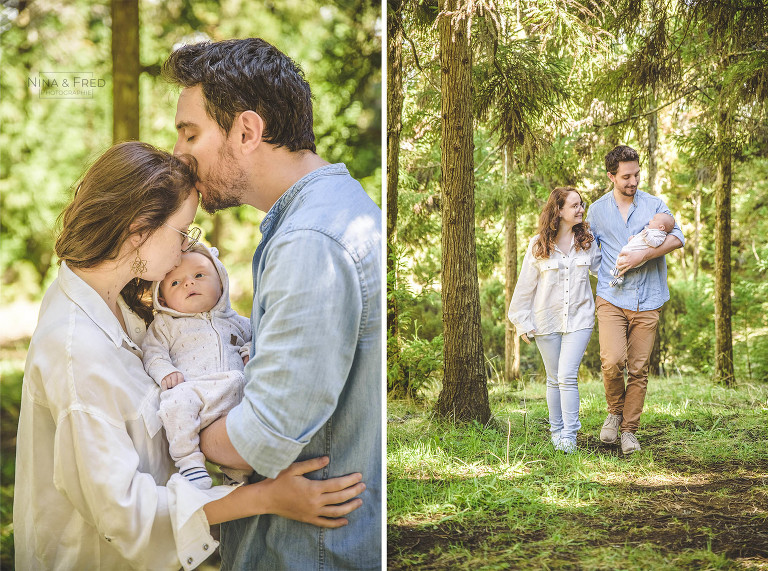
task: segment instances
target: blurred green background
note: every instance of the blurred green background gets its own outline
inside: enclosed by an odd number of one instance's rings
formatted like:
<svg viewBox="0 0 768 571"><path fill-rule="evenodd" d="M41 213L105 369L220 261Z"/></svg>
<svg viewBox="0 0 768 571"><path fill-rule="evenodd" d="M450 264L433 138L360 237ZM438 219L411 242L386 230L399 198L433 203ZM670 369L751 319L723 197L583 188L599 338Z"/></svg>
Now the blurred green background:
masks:
<svg viewBox="0 0 768 571"><path fill-rule="evenodd" d="M110 1L4 1L0 19L2 62L0 72L0 284L1 416L2 439L0 568L13 568L11 515L15 453L15 436L24 359L41 297L58 272L53 250L58 215L71 196L73 185L88 166L113 143L112 21ZM178 91L159 78L160 66L176 45L208 39L214 41L232 38L261 37L281 49L301 66L313 90L315 130L319 155L331 162L344 162L374 200L381 206L381 39L382 21L379 1L345 0L332 3L310 0L139 1L140 75L140 139L171 151L175 140L174 114ZM204 231L204 240L218 247L230 274L233 306L241 313L249 316L251 293L250 259L260 239L258 225L263 214L247 206L209 215L200 210L196 222ZM40 88L40 78L60 78L71 74L96 79L96 84L83 98L65 98Z"/></svg>

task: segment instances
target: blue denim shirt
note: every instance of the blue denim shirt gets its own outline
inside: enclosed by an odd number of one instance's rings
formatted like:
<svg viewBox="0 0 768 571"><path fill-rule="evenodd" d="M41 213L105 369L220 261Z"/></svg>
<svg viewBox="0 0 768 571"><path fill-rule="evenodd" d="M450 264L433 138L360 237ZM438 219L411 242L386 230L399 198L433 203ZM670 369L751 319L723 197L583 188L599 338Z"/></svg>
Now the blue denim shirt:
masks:
<svg viewBox="0 0 768 571"><path fill-rule="evenodd" d="M667 282L667 270L664 256L650 260L641 266L624 273L624 283L613 288L609 284L613 277L610 273L615 266L621 248L626 245L630 237L641 232L655 214L661 212L672 215L671 211L661 199L642 191L637 190L625 223L611 189L589 207L587 218L592 232L601 248L602 262L598 272L598 280L596 294L617 307L635 311L643 311L656 309L662 306L670 298ZM677 222L670 234L677 237L684 246L683 234Z"/></svg>
<svg viewBox="0 0 768 571"><path fill-rule="evenodd" d="M261 475L272 478L294 461L328 455L331 463L321 471L307 475L319 480L360 471L367 486L361 507L347 516L350 525L337 529L324 529L269 514L231 522L222 526L222 569L379 569L382 561L381 542L382 502L381 476L382 360L382 246L381 211L340 163L319 168L298 181L279 198L261 223L262 239L253 258L254 297L252 314L253 336L250 360L245 369L246 384L244 401L229 413L226 424L229 437L240 455Z"/></svg>

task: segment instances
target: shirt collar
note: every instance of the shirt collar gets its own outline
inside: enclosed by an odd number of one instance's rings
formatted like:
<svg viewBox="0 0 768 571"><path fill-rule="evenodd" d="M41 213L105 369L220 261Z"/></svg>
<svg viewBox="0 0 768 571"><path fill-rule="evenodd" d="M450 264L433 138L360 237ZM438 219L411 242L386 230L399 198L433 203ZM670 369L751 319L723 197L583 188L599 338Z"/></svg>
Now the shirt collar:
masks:
<svg viewBox="0 0 768 571"><path fill-rule="evenodd" d="M134 344L123 330L118 320L98 293L68 267L65 261L61 261L58 277L59 284L63 292L109 337L116 346L120 347L125 340L130 345ZM125 311L120 304L121 298L117 304L125 314Z"/></svg>
<svg viewBox="0 0 768 571"><path fill-rule="evenodd" d="M321 176L344 174L349 174L346 167L342 162L321 167L309 173L300 179L284 192L270 209L260 225L260 229L263 236L267 235L290 205L296 196L311 182L315 179Z"/></svg>
<svg viewBox="0 0 768 571"><path fill-rule="evenodd" d="M632 203L631 206L637 207L639 194L641 191L638 189L633 197ZM610 199L613 205L618 207L618 204L615 198L614 192L613 188L609 191Z"/></svg>
<svg viewBox="0 0 768 571"><path fill-rule="evenodd" d="M575 243L575 234L572 233L571 238L570 244L567 252L562 252L558 246L557 243L554 243L554 249L558 251L559 251L565 255L569 255L571 251L573 251Z"/></svg>

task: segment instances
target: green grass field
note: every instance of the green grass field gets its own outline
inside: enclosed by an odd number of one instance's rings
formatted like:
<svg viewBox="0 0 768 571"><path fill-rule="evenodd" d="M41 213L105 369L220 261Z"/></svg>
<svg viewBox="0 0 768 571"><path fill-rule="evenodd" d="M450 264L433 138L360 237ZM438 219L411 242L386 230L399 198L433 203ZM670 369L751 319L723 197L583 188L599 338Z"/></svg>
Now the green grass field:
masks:
<svg viewBox="0 0 768 571"><path fill-rule="evenodd" d="M437 394L428 395L424 403L390 401L388 407L388 569L768 569L768 385L745 385L730 389L714 385L706 378L651 378L638 438L644 450L625 458L617 446L605 445L597 438L606 413L601 381L581 382L581 427L576 454L555 453L549 441L544 383L536 382L520 388L497 384L490 386L491 408L495 416L490 425L457 427L435 420L430 411Z"/></svg>

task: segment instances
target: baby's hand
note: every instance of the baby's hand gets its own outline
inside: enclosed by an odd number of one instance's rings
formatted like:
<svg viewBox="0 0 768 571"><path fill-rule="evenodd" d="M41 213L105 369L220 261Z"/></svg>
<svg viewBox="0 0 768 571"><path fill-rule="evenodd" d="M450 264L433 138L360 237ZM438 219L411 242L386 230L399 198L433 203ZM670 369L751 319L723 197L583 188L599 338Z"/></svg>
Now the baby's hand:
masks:
<svg viewBox="0 0 768 571"><path fill-rule="evenodd" d="M248 345L244 345L240 347L239 352L243 361L244 367L248 363L250 358L249 353L249 347Z"/></svg>
<svg viewBox="0 0 768 571"><path fill-rule="evenodd" d="M161 386L162 390L167 390L172 388L183 382L185 380L181 372L176 371L167 375L162 379Z"/></svg>

